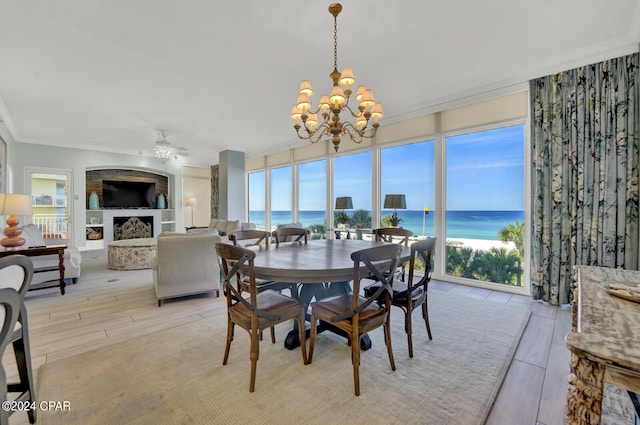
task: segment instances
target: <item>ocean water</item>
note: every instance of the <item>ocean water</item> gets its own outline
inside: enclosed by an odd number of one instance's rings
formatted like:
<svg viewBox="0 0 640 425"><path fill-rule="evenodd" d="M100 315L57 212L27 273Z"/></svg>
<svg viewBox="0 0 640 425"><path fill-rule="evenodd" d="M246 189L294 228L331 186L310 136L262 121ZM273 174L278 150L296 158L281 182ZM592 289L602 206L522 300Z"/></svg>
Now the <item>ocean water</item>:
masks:
<svg viewBox="0 0 640 425"><path fill-rule="evenodd" d="M524 222L524 211L446 211L446 234L448 238L462 238L492 240L499 240L498 232L507 225L519 221ZM434 215L432 210L427 214L420 210L400 210L397 215L403 220L399 225L414 232L414 236L429 236L434 235ZM299 211L299 220L305 227L315 224L324 224L326 216L324 211ZM272 216L272 222L274 226L281 223L288 223L292 221L291 211L273 211ZM249 222L260 224L265 224L265 214L261 211L251 211L249 215ZM383 210L381 215L384 216L393 212L392 210ZM350 210L349 215L354 214Z"/></svg>

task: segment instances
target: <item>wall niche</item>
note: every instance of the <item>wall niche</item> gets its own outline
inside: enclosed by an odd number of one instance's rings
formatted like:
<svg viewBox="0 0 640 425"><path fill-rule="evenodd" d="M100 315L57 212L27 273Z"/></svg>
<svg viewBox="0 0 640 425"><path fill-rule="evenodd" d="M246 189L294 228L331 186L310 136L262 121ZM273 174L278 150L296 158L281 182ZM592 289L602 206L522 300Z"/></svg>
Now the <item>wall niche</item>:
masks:
<svg viewBox="0 0 640 425"><path fill-rule="evenodd" d="M99 204L104 206L102 181L106 180L132 182L138 182L155 183L156 195L163 194L167 199L167 208L172 208L173 206L169 199L169 192L168 177L166 176L144 171L120 169L101 169L97 170L86 170L86 208L89 209L89 196L94 190L99 198Z"/></svg>

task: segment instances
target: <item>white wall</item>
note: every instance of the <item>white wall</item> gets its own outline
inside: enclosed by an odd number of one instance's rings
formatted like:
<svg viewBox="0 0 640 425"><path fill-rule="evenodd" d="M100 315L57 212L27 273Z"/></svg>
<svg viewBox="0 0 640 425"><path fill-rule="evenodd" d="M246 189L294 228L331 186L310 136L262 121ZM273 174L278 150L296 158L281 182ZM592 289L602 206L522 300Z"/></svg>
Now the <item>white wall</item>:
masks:
<svg viewBox="0 0 640 425"><path fill-rule="evenodd" d="M208 226L211 216L211 168L187 167L183 167L183 203L189 198L194 196L199 204L193 208L193 226ZM191 226L191 207L185 207L183 211L183 221L185 226ZM176 231L182 231L182 229L176 228Z"/></svg>

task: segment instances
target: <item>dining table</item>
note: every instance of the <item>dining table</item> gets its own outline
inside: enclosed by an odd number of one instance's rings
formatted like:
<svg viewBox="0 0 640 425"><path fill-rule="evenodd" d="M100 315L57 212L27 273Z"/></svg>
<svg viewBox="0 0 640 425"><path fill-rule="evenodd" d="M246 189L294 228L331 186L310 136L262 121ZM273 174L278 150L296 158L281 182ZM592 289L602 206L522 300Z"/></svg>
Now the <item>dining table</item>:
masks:
<svg viewBox="0 0 640 425"><path fill-rule="evenodd" d="M308 243L300 242L280 243L277 247L273 244L267 249L256 250L256 256L254 260L254 270L256 278L279 282L299 284L300 289L297 295L299 300L305 307L305 312L314 298L318 300L330 296L351 291L350 283L353 279L354 263L350 256L353 252L386 244L389 242L349 239L311 239ZM297 329L293 329L285 339L285 348L294 349L300 345ZM409 261L411 252L409 247L403 245L400 258L401 263ZM318 332L329 330L339 333L337 329L329 324L322 322L318 328ZM371 341L366 334L362 339L361 347L365 350L371 347ZM361 271L366 271L366 266L362 265Z"/></svg>

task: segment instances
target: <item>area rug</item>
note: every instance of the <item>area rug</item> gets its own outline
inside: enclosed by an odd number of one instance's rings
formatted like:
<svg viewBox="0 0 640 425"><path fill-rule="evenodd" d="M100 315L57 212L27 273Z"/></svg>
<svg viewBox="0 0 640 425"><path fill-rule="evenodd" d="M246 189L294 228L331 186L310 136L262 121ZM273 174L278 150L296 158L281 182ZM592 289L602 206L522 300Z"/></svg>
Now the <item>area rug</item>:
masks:
<svg viewBox="0 0 640 425"><path fill-rule="evenodd" d="M261 342L255 393L248 392L250 370L248 334L237 327L228 364L222 367L226 329L226 313L43 365L39 371L38 400L69 401L70 409L63 411L40 411L38 424L234 424L482 424L486 418L512 359L529 316L526 308L463 297L438 291L431 291L429 303L433 341L428 340L420 311L414 315L414 358L409 359L402 312L394 307L392 311L392 337L397 371L391 371L381 328L370 332L373 347L361 355L361 396L354 396L350 349L344 338L327 331L318 335L312 364L304 366L299 349L289 350L283 347L283 340L291 325L281 324L277 329L277 342L273 345L268 336Z"/></svg>

